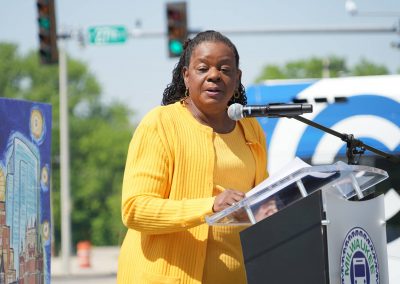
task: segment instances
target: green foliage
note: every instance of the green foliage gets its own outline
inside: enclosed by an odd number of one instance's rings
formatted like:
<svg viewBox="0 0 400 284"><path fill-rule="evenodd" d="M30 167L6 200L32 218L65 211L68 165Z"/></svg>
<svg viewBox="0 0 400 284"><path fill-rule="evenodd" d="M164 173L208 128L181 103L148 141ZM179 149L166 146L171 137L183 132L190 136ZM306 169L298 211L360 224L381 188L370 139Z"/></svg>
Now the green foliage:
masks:
<svg viewBox="0 0 400 284"><path fill-rule="evenodd" d="M70 147L70 183L72 204L71 213L73 243L87 239L95 245L119 245L125 230L122 224L120 214L121 191L122 179L128 145L134 129L129 117L133 114L124 104L113 102L106 105L101 102L101 88L95 77L90 73L86 65L73 59L68 59L68 91ZM37 52L32 52L24 56L18 54L17 46L12 44L0 43L0 96L47 103L51 104L53 117L52 126L52 210L56 249L60 243L60 190L59 139L59 121L58 66L40 65Z"/></svg>
<svg viewBox="0 0 400 284"><path fill-rule="evenodd" d="M268 65L264 67L260 76L258 78L257 76L256 82L260 82L264 80L271 79L282 79L286 78L285 72L284 68L282 68L276 65Z"/></svg>
<svg viewBox="0 0 400 284"><path fill-rule="evenodd" d="M365 59L361 59L353 68L348 68L345 59L335 56L330 56L326 58L321 58L313 57L309 59L299 60L288 62L283 66L273 65L266 65L261 72L261 73L255 80L257 83L265 80L278 79L296 79L311 78L334 77L338 77L346 75L353 76L380 75L390 74L388 70L385 66L375 64Z"/></svg>
<svg viewBox="0 0 400 284"><path fill-rule="evenodd" d="M385 66L381 65L377 65L370 62L364 58L354 66L352 70L352 75L358 76L375 75L385 75L389 73L389 71Z"/></svg>

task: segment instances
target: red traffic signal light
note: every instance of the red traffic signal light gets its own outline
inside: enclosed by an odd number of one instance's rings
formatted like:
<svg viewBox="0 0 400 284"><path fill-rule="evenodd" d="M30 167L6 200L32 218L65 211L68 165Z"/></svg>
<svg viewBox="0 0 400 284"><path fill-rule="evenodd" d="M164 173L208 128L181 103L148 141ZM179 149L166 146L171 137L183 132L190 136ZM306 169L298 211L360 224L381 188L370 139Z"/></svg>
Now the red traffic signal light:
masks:
<svg viewBox="0 0 400 284"><path fill-rule="evenodd" d="M40 60L42 64L53 64L58 63L57 35L56 29L55 10L55 5L54 0L37 0L38 22L39 33L38 31L39 39L39 50Z"/></svg>
<svg viewBox="0 0 400 284"><path fill-rule="evenodd" d="M179 57L183 51L183 46L184 42L187 38L188 34L187 27L187 17L186 2L174 2L172 3L167 3L167 23L168 45L168 49L169 57Z"/></svg>

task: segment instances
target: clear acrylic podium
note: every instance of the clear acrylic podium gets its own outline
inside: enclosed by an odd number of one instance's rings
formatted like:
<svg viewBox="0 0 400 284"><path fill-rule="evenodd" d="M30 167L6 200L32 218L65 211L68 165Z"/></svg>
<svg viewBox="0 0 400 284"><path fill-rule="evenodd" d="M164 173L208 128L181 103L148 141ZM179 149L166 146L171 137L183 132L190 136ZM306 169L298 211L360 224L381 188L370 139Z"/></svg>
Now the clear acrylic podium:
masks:
<svg viewBox="0 0 400 284"><path fill-rule="evenodd" d="M373 197L373 186L389 177L385 171L372 167L346 164L341 161L331 165L306 167L295 170L252 191L250 195L231 207L207 217L206 220L209 225L220 226L249 225L240 234L248 283L388 283L386 236L383 196ZM263 212L263 206L272 202L276 207L277 213L266 217ZM351 202L350 199L359 199Z"/></svg>

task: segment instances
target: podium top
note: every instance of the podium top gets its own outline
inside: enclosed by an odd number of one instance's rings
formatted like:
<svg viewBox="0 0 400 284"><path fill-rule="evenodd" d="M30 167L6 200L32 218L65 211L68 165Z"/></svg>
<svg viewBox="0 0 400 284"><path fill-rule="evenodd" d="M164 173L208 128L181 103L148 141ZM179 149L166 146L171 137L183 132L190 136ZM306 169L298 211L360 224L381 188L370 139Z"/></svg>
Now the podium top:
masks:
<svg viewBox="0 0 400 284"><path fill-rule="evenodd" d="M206 222L210 225L247 225L254 224L268 217L277 211L281 210L296 201L303 198L317 190L328 190L345 199L357 196L361 198L374 192L373 186L386 179L388 175L386 171L380 169L367 166L355 165L348 165L340 161L332 165L310 166L303 162L304 166L277 178L270 177L246 194L246 198L222 211L206 217Z"/></svg>

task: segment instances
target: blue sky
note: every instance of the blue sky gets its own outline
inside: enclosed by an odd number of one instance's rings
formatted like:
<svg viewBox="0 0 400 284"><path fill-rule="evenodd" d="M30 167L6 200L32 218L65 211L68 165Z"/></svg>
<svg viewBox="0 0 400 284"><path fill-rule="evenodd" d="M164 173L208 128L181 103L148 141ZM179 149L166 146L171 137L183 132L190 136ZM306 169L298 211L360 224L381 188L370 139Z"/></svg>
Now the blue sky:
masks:
<svg viewBox="0 0 400 284"><path fill-rule="evenodd" d="M388 28L400 23L400 0L355 0L360 14L356 16L349 15L345 9L345 0L218 0L187 1L189 29L214 29L222 32L230 30L293 27L350 27L367 26ZM152 108L160 103L164 88L170 82L172 70L177 60L168 58L166 37L154 38L131 38L124 44L119 45L97 46L89 45L84 48L80 47L74 38L67 43L67 52L73 57L87 63L92 73L96 76L102 87L104 101L118 100L126 104L136 111L136 122ZM242 80L245 86L250 85L260 73L265 64L278 64L282 65L291 60L304 59L314 56L322 57L332 55L344 57L351 66L363 58L388 67L393 73L400 68L400 49L393 49L390 44L400 40L399 34L331 34L249 35L227 35L238 47L241 58ZM85 33L89 27L104 25L122 25L131 31L135 26L136 21L141 21L143 31L158 31L162 32L166 30L165 6L168 1L155 0L151 1L117 0L56 0L56 9L58 30L75 31L82 29ZM0 0L0 41L14 42L19 45L21 54L38 47L36 2L32 0ZM362 15L368 12L384 13L398 11L397 16L373 17Z"/></svg>

